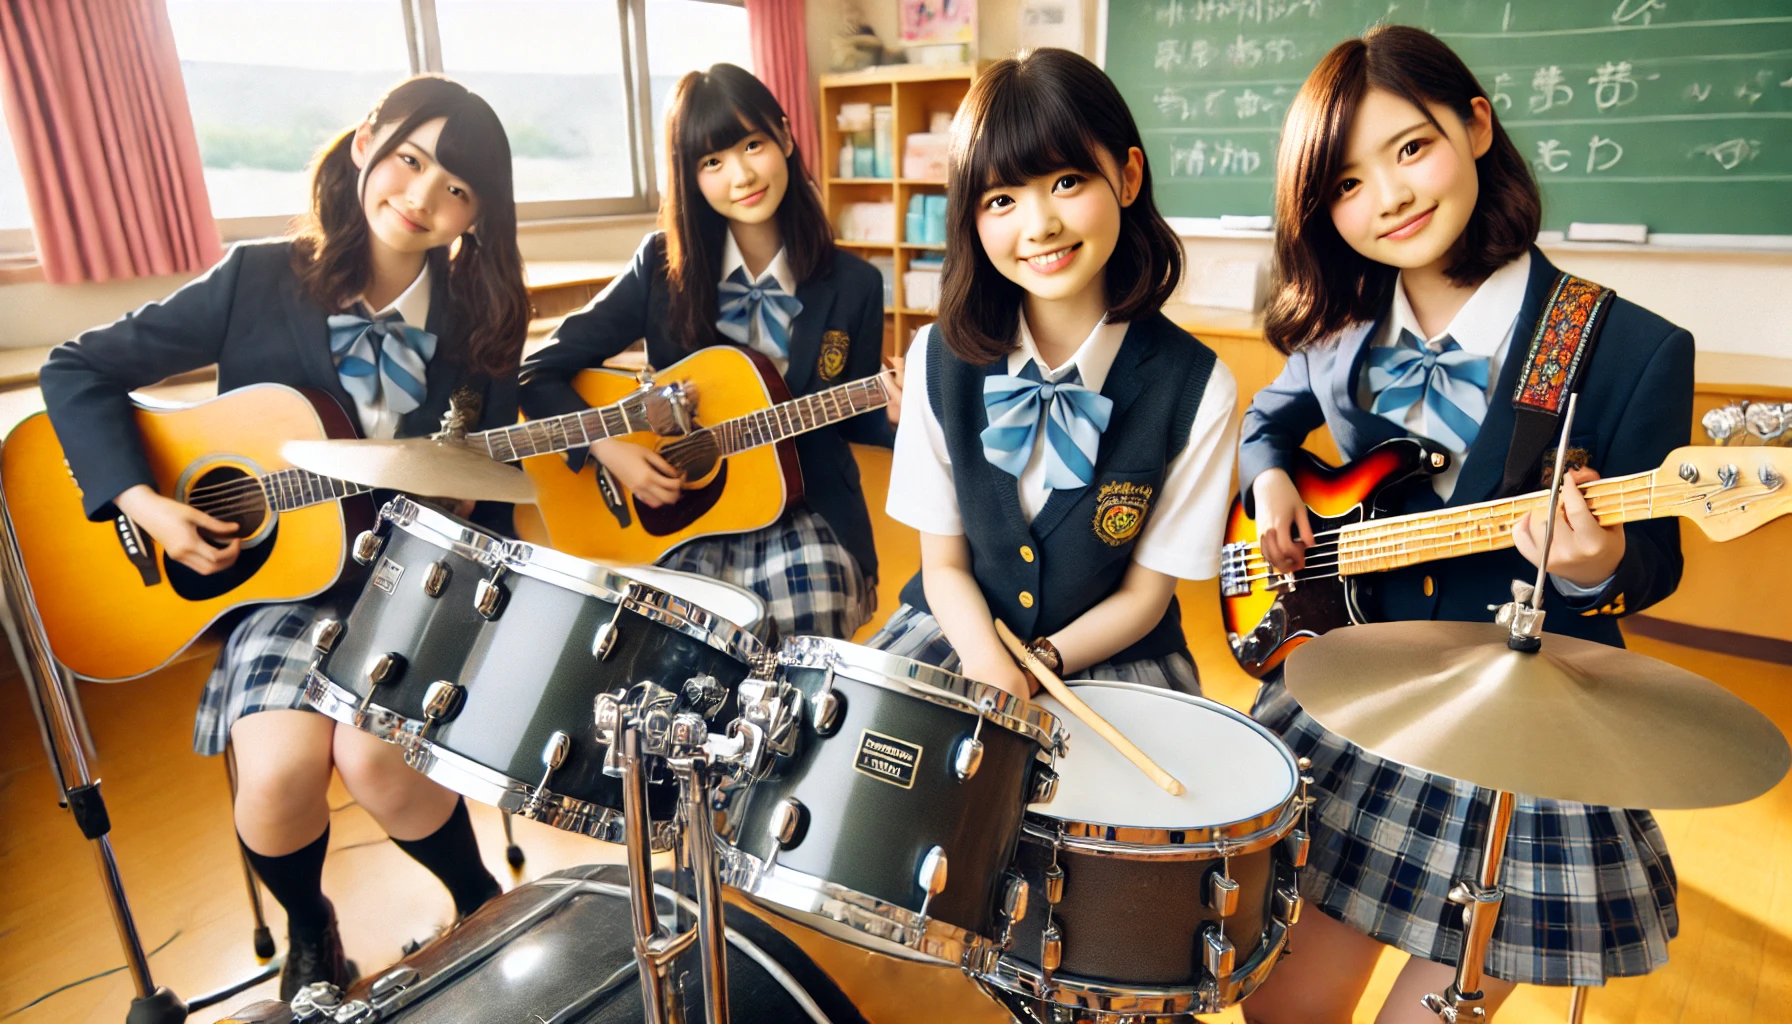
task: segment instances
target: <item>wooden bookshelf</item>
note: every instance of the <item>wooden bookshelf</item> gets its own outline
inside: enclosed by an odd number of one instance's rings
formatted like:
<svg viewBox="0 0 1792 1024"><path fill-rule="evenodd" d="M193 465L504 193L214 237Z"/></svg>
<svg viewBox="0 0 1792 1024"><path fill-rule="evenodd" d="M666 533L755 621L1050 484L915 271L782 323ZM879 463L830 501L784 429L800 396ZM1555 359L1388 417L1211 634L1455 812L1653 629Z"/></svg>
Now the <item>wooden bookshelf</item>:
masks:
<svg viewBox="0 0 1792 1024"><path fill-rule="evenodd" d="M900 178L906 136L928 130L933 111L956 111L978 70L976 66L895 65L820 76L820 125L821 151L818 155L825 206L831 223L836 224L845 203L892 201L896 211L895 237L890 242L836 241L841 248L865 258L887 256L894 262L894 302L885 306L885 354L896 355L905 351L915 331L934 319L934 312L910 308L903 293L902 278L912 259L942 253L945 247L909 242L904 236L906 207L912 195L945 194L945 181ZM843 141L836 120L843 103L868 103L893 107L893 178L844 178L837 176L837 155Z"/></svg>

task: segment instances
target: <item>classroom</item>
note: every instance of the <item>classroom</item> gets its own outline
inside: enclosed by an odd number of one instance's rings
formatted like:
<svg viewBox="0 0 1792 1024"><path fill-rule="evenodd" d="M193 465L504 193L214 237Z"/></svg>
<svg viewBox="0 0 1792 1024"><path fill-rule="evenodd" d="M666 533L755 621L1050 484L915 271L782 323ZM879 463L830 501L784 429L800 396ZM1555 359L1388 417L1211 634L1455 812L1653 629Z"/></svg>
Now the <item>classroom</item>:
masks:
<svg viewBox="0 0 1792 1024"><path fill-rule="evenodd" d="M36 1022L1045 1022L1767 1024L1792 997L1792 100L1792 10L1775 0L5 0L0 3L0 904L0 1020Z"/></svg>

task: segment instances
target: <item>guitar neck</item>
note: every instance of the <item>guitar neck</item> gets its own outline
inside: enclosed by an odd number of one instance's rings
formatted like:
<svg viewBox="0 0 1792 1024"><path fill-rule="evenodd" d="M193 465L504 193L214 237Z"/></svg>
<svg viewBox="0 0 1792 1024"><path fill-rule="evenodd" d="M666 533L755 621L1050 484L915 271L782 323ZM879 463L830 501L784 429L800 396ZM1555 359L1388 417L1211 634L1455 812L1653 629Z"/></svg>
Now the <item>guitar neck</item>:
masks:
<svg viewBox="0 0 1792 1024"><path fill-rule="evenodd" d="M573 450L609 438L649 429L645 415L634 412L628 403L625 403L523 422L515 425L469 434L466 439L469 447L501 462L512 462L531 457Z"/></svg>
<svg viewBox="0 0 1792 1024"><path fill-rule="evenodd" d="M890 400L880 377L867 377L795 399L707 428L723 456L787 439L886 406Z"/></svg>
<svg viewBox="0 0 1792 1024"><path fill-rule="evenodd" d="M1343 575L1385 571L1432 560L1503 549L1514 545L1513 531L1527 513L1547 511L1549 492L1540 491L1509 498L1386 519L1372 520L1342 528L1338 535L1337 569ZM1595 481L1582 487L1582 492L1602 527L1674 514L1667 506L1681 503L1689 487L1676 477L1664 483L1659 477L1661 469Z"/></svg>
<svg viewBox="0 0 1792 1024"><path fill-rule="evenodd" d="M299 468L288 468L270 472L259 478L271 509L277 514L371 492L372 487L324 476Z"/></svg>

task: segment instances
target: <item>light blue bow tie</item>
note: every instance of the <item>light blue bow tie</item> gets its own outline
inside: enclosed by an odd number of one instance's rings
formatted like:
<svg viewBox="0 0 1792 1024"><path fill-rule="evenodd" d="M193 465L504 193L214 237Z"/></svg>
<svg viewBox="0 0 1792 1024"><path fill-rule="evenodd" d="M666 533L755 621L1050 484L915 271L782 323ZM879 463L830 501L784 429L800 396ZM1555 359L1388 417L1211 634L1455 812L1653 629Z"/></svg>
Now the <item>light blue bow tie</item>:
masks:
<svg viewBox="0 0 1792 1024"><path fill-rule="evenodd" d="M1397 346L1373 348L1369 355L1368 380L1375 397L1371 411L1405 428L1408 411L1422 401L1421 433L1458 453L1466 452L1476 437L1487 410L1486 392L1489 376L1489 359L1468 353L1446 335L1435 350L1421 342L1413 332L1403 329Z"/></svg>
<svg viewBox="0 0 1792 1024"><path fill-rule="evenodd" d="M1019 479L1031 456L1041 418L1046 419L1045 484L1053 490L1086 487L1092 480L1101 434L1107 428L1114 402L1081 384L1078 370L1056 383L1045 383L1037 364L1030 359L1019 375L991 375L984 379L983 397L990 425L980 433L984 455L991 464Z"/></svg>
<svg viewBox="0 0 1792 1024"><path fill-rule="evenodd" d="M750 282L744 267L738 268L718 285L718 332L729 339L743 345L749 344L751 339L750 324L757 322L759 338L770 342L782 354L788 358L791 323L804 307L797 298L783 291L774 279Z"/></svg>
<svg viewBox="0 0 1792 1024"><path fill-rule="evenodd" d="M375 321L356 314L338 314L327 317L331 348L343 388L360 403L372 404L383 392L387 408L400 416L420 407L427 393L426 367L437 347L437 337L423 329L406 324L400 316Z"/></svg>

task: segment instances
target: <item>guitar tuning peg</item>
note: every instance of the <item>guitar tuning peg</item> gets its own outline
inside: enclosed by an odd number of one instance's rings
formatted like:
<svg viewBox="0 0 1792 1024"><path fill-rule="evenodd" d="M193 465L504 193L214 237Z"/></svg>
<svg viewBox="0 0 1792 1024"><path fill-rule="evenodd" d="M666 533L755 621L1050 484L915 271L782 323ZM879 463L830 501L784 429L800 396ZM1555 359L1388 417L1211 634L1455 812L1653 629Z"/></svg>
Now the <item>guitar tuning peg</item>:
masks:
<svg viewBox="0 0 1792 1024"><path fill-rule="evenodd" d="M1727 445L1736 437L1744 432L1746 416L1743 403L1733 403L1710 410L1701 418L1701 423L1709 438L1718 445Z"/></svg>
<svg viewBox="0 0 1792 1024"><path fill-rule="evenodd" d="M1792 424L1787 421L1792 418L1792 403L1757 402L1750 405L1744 414L1745 428L1747 433L1761 440L1764 444L1773 442L1783 436Z"/></svg>

